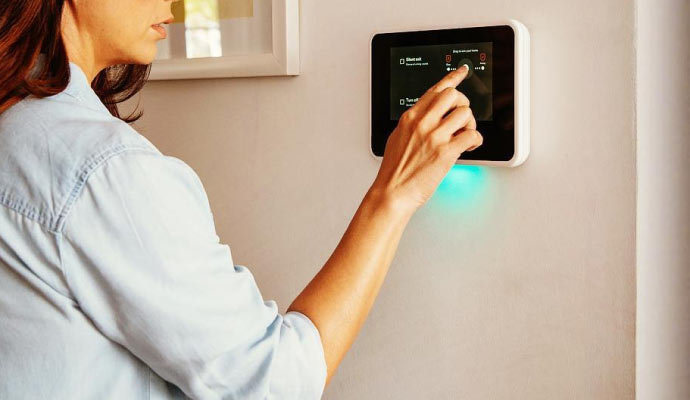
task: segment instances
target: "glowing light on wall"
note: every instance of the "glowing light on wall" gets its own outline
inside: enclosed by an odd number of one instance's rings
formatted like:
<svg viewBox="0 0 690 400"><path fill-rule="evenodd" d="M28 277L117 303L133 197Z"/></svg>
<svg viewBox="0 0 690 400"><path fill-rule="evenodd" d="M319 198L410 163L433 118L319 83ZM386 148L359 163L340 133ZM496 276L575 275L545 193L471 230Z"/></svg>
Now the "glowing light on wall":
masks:
<svg viewBox="0 0 690 400"><path fill-rule="evenodd" d="M454 165L446 176L437 189L432 198L433 202L438 202L450 205L467 205L472 204L481 199L485 188L486 174L485 167L465 165Z"/></svg>

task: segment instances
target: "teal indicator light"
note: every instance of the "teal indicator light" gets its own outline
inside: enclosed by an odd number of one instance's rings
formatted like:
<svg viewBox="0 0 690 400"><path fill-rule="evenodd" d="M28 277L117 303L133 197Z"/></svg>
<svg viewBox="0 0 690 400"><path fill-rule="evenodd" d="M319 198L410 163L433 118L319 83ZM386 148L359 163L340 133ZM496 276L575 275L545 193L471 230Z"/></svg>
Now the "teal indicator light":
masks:
<svg viewBox="0 0 690 400"><path fill-rule="evenodd" d="M486 171L485 167L470 165L454 165L445 177L438 187L432 198L435 201L457 205L469 205L474 203L481 198L485 187Z"/></svg>

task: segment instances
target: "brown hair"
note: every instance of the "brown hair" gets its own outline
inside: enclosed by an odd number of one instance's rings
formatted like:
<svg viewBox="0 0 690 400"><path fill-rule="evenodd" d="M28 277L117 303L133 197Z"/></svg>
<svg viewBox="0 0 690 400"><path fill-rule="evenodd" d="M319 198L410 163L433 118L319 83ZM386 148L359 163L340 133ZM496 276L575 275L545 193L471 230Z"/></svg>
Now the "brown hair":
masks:
<svg viewBox="0 0 690 400"><path fill-rule="evenodd" d="M4 54L0 59L0 114L30 94L39 97L55 95L65 89L70 79L69 62L61 35L61 19L64 2L69 0L0 0L0 54ZM117 104L134 96L145 85L150 69L150 65L122 64L108 67L99 72L90 85L112 115L128 123L134 122L141 117L142 111L134 112L125 118L120 115ZM39 54L44 62L38 64Z"/></svg>

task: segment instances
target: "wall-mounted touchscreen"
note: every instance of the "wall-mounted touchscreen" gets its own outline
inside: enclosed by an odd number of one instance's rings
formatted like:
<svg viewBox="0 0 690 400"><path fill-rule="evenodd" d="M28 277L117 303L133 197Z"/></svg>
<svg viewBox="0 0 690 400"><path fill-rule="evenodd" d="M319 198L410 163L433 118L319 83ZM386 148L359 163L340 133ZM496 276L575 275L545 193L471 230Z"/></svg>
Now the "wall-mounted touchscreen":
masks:
<svg viewBox="0 0 690 400"><path fill-rule="evenodd" d="M524 25L514 20L509 20L502 24L486 26L378 33L372 36L371 45L371 151L376 158L383 156L388 137L394 130L404 112L415 104L426 91L450 72L466 64L469 68L468 76L456 87L470 100L470 106L477 123L477 130L482 134L483 144L474 150L462 153L457 163L513 167L522 163L529 155L529 33Z"/></svg>
<svg viewBox="0 0 690 400"><path fill-rule="evenodd" d="M398 120L404 111L413 106L421 95L430 87L444 77L447 73L460 67L465 63L469 68L468 77L456 88L467 96L470 101L474 115L477 120L492 120L492 42L487 42L478 43L441 45L391 47L391 120Z"/></svg>

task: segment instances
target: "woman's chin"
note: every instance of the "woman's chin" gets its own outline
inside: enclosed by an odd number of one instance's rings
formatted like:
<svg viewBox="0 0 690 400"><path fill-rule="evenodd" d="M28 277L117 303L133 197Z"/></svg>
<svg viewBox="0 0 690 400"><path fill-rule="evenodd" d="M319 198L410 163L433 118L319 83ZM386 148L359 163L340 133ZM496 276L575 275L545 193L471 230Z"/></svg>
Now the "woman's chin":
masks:
<svg viewBox="0 0 690 400"><path fill-rule="evenodd" d="M154 60L157 53L157 48L154 46L152 50L149 50L145 52L142 52L131 58L130 64L143 64L141 65L151 64Z"/></svg>

